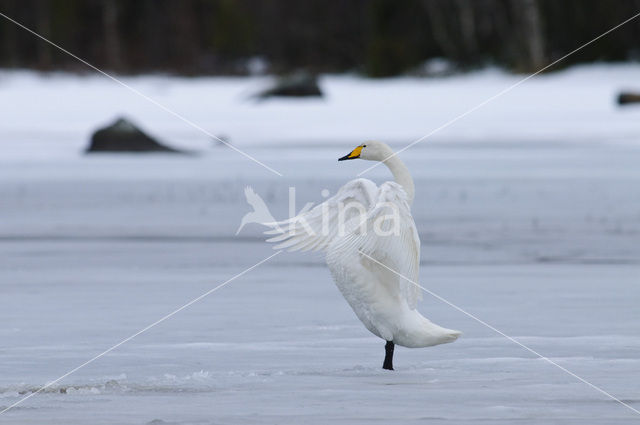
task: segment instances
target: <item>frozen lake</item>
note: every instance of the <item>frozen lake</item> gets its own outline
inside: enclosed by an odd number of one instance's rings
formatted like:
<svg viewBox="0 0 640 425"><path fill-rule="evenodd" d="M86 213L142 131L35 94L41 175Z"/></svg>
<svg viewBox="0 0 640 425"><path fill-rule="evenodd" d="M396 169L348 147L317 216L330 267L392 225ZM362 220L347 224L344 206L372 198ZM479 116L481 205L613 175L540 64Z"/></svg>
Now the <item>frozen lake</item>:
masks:
<svg viewBox="0 0 640 425"><path fill-rule="evenodd" d="M333 284L320 256L283 253L1 416L0 424L129 424L418 423L627 424L639 422L640 416L427 294L418 308L436 323L465 332L456 343L425 349L396 348L395 372L382 371L383 343L363 328ZM278 218L286 215L288 186L296 186L298 209L307 201L320 200L321 189L334 190L371 164L335 162L352 148L352 142L341 148L254 147L250 153L286 175L281 179L223 147L200 157L67 156L56 160L3 159L0 169L0 408L9 405L273 253L254 224L234 236L242 215L249 211L241 189L249 183L263 196ZM415 176L417 189L414 216L423 242L421 280L422 285L640 410L640 318L637 307L640 290L640 144L548 143L419 145L401 156ZM382 166L365 176L378 181L389 176Z"/></svg>

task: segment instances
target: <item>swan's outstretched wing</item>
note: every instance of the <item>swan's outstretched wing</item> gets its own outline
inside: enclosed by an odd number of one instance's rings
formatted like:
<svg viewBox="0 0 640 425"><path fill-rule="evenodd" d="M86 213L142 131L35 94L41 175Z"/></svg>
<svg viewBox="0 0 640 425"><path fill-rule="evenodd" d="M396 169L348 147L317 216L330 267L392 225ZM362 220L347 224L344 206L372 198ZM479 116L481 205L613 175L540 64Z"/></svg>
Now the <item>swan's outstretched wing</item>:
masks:
<svg viewBox="0 0 640 425"><path fill-rule="evenodd" d="M420 242L416 227L412 217L406 194L400 185L393 182L386 182L380 186L376 204L370 211L367 217L366 227L357 227L352 233L341 239L331 247L331 258L335 261L348 261L343 259L353 258L353 253L357 251L361 263L381 285L387 285L391 293L396 293L405 300L410 308L414 310L421 297L421 291L419 287L399 276L399 273L417 284L419 277Z"/></svg>
<svg viewBox="0 0 640 425"><path fill-rule="evenodd" d="M370 209L375 205L378 192L376 184L369 180L360 178L351 181L346 184L333 196L310 210L301 212L298 216L279 222L266 224L275 228L264 233L271 235L277 235L267 240L269 242L279 242L275 249L287 249L291 251L326 250L330 243L338 237L349 233L352 229L354 222L364 218Z"/></svg>

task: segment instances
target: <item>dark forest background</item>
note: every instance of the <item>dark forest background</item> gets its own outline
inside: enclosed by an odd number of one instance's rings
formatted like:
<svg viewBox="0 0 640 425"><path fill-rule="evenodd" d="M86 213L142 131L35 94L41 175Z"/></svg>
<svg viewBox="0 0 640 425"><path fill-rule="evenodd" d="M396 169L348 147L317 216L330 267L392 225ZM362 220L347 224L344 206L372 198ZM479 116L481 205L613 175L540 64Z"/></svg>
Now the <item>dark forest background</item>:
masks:
<svg viewBox="0 0 640 425"><path fill-rule="evenodd" d="M354 71L375 77L390 76L409 72L431 58L446 58L458 69L463 70L493 64L518 72L533 71L558 58L640 11L640 0L258 0L0 0L0 11L29 27L100 68L124 73L165 72L190 75L209 74L247 74L257 62L266 64L265 72L280 74L300 70L312 72L335 72ZM0 66L52 70L84 71L83 65L8 21L0 18ZM563 67L578 62L636 60L640 58L640 19L636 19L563 63Z"/></svg>

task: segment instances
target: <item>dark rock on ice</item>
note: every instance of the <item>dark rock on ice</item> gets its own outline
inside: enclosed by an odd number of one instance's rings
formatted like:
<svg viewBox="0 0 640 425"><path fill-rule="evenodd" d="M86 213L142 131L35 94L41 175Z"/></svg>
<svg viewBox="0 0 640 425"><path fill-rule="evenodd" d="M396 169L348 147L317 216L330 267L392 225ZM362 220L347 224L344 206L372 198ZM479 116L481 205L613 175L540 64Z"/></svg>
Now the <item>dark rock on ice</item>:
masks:
<svg viewBox="0 0 640 425"><path fill-rule="evenodd" d="M617 100L619 105L623 105L633 103L640 103L640 93L625 92L621 92L618 96Z"/></svg>
<svg viewBox="0 0 640 425"><path fill-rule="evenodd" d="M124 118L118 118L114 123L106 127L99 129L92 135L90 144L87 150L88 153L97 152L135 152L139 153L148 152L161 152L182 153L184 152L164 145L144 132L130 121Z"/></svg>
<svg viewBox="0 0 640 425"><path fill-rule="evenodd" d="M283 78L276 82L273 87L267 89L255 95L256 98L261 99L266 99L272 97L322 97L323 94L320 88L316 77L307 73L298 73L291 76Z"/></svg>

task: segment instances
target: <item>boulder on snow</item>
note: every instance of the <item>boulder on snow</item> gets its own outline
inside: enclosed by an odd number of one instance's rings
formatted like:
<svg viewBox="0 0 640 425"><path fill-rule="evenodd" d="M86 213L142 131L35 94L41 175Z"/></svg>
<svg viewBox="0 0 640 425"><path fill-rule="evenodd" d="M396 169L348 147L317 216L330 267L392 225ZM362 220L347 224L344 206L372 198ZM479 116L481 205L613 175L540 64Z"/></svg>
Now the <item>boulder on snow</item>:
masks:
<svg viewBox="0 0 640 425"><path fill-rule="evenodd" d="M164 145L141 130L130 121L124 118L118 118L114 123L106 127L99 129L93 133L89 147L87 149L87 153L98 152L135 152L139 153L150 152L160 152L183 153L183 152Z"/></svg>
<svg viewBox="0 0 640 425"><path fill-rule="evenodd" d="M618 96L617 100L619 105L623 105L633 103L640 103L640 93L625 92L621 92Z"/></svg>
<svg viewBox="0 0 640 425"><path fill-rule="evenodd" d="M306 73L298 73L291 76L283 78L276 82L273 87L266 89L255 95L256 98L261 99L266 99L270 97L322 97L323 95L318 84L316 76Z"/></svg>

